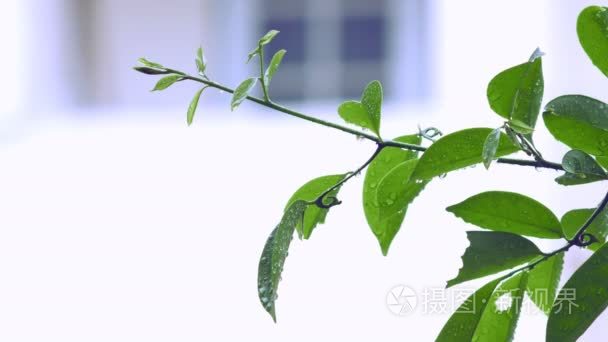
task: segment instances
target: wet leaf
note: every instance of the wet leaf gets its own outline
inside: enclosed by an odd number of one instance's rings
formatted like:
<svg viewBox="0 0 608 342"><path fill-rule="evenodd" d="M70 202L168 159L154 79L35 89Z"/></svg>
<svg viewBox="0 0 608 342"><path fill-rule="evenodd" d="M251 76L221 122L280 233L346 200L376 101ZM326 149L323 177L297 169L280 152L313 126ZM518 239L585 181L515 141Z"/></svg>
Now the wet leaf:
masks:
<svg viewBox="0 0 608 342"><path fill-rule="evenodd" d="M532 261L543 255L541 251L530 241L518 235L510 233L498 232L469 231L467 234L470 244L462 257L463 265L458 274L457 277L447 282L447 287L500 272Z"/></svg>
<svg viewBox="0 0 608 342"><path fill-rule="evenodd" d="M577 34L582 47L589 57L594 65L600 69L604 75L608 76L608 59L605 57L608 56L608 12L606 7L595 6L591 6L586 8L579 14L577 22Z"/></svg>
<svg viewBox="0 0 608 342"><path fill-rule="evenodd" d="M417 153L413 151L409 151L394 147L385 147L379 154L370 164L367 169L363 185L363 207L367 222L380 244L383 254L386 255L393 239L399 231L405 216L407 209L407 205L401 208L402 210L391 216L381 216L380 213L377 193L381 180L392 170L397 166L406 161L416 158ZM417 135L408 135L393 139L396 141L413 144L421 144L421 136Z"/></svg>
<svg viewBox="0 0 608 342"><path fill-rule="evenodd" d="M556 297L558 284L560 279L564 261L564 253L559 253L538 264L530 271L527 286L527 292L530 298L539 308L541 310L547 314L550 312Z"/></svg>
<svg viewBox="0 0 608 342"><path fill-rule="evenodd" d="M361 102L355 101L347 101L341 104L338 109L339 114L346 122L371 130L379 137L382 99L383 96L381 84L377 81L372 81L365 88L362 95Z"/></svg>
<svg viewBox="0 0 608 342"><path fill-rule="evenodd" d="M562 288L550 313L547 325L546 341L562 342L576 341L589 327L594 321L608 306L608 244L604 244L579 268L575 272Z"/></svg>
<svg viewBox="0 0 608 342"><path fill-rule="evenodd" d="M495 157L498 147L500 141L501 133L501 128L496 128L489 133L485 141L482 152L482 157L483 163L486 169L489 169L490 166Z"/></svg>
<svg viewBox="0 0 608 342"><path fill-rule="evenodd" d="M502 282L490 297L489 302L482 314L474 334L472 341L484 342L507 341L512 341L521 311L524 296L529 274L526 272L521 272Z"/></svg>
<svg viewBox="0 0 608 342"><path fill-rule="evenodd" d="M572 239L580 229L591 216L595 209L591 208L589 209L574 209L564 214L561 219L562 228L565 237ZM598 249L605 242L608 235L608 210L604 209L596 218L586 230L586 232L593 235L598 241L586 247L587 248L594 251Z"/></svg>
<svg viewBox="0 0 608 342"><path fill-rule="evenodd" d="M275 304L277 296L277 290L284 264L296 225L302 221L304 213L308 205L305 201L295 201L291 205L285 212L280 222L270 235L266 242L259 262L258 273L258 295L261 303L264 308L276 323Z"/></svg>
<svg viewBox="0 0 608 342"><path fill-rule="evenodd" d="M446 210L467 222L486 229L542 238L558 239L562 237L561 225L557 217L546 206L531 198L517 193L498 191L490 191L475 195L457 204L450 206Z"/></svg>
<svg viewBox="0 0 608 342"><path fill-rule="evenodd" d="M292 196L289 200L284 210L288 210L295 201L301 200L309 202L316 200L321 194L343 180L348 175L344 174L340 174L336 175L329 175L316 178L302 185ZM299 235L305 239L309 238L313 230L318 224L323 223L327 214L330 209L321 208L315 205L311 205L305 210L303 221L297 224L296 229ZM336 197L340 189L339 187L327 195L329 197Z"/></svg>
<svg viewBox="0 0 608 342"><path fill-rule="evenodd" d="M492 129L488 128L471 128L452 133L443 137L431 145L421 157L419 162L412 176L413 179L417 179L428 180L432 178L458 169L477 164L482 162L482 152L487 136L491 133ZM519 150L510 140L506 135L501 134L499 144L495 156L500 157L513 153Z"/></svg>
<svg viewBox="0 0 608 342"><path fill-rule="evenodd" d="M544 88L544 84L542 70L542 53L537 49L532 55L529 61L506 70L495 76L490 82L487 89L487 95L491 108L498 114L514 124L513 128L517 130L517 127L527 127L532 130L535 126L540 109Z"/></svg>

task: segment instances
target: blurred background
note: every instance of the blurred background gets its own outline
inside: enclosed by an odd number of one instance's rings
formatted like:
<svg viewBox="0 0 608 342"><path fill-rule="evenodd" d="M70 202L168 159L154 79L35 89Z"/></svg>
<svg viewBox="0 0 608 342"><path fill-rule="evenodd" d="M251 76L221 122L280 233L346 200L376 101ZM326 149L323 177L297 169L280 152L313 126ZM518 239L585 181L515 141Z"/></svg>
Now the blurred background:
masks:
<svg viewBox="0 0 608 342"><path fill-rule="evenodd" d="M272 341L323 339L375 340L396 338L425 341L434 339L452 311L430 313L421 306L411 314L397 317L387 308L386 296L394 286L407 285L421 297L427 290L441 288L459 269L469 226L442 209L484 190L520 191L541 201L560 215L570 209L593 207L604 192L598 183L565 189L553 182L556 172L495 164L489 173L479 166L432 182L412 206L387 258L383 256L365 222L360 201L361 177L356 178L340 191L344 204L335 208L309 241L293 243L279 291L278 324L273 324L258 302L256 284L257 262L267 236L280 218L284 203L302 183L317 176L350 171L362 163L375 148L368 142L246 103L231 113L228 94L208 90L202 96L193 126L185 126L186 108L198 85L182 82L161 93L150 93L156 79L131 70L141 56L170 67L194 73L195 50L204 47L210 78L231 87L256 73L256 63L245 64L247 54L269 28L282 31L269 47L271 53L283 47L288 51L270 90L275 101L327 120L341 122L335 109L343 99L356 99L369 80L380 79L385 87L382 136L401 136L431 125L447 132L469 127L497 127L503 123L488 107L485 92L488 81L499 71L525 61L537 46L544 50L545 101L566 93L582 93L605 101L606 79L590 62L578 44L574 25L579 11L592 1L307 0L204 0L145 1L7 0L0 5L0 36L3 48L0 116L0 341L183 341L265 339ZM543 341L546 317L532 309L521 318L515 340ZM539 127L536 142L547 159L559 161L566 148L552 140L544 127ZM590 255L585 250L568 253L563 281ZM602 341L608 319L604 314L584 335L586 341ZM536 241L546 251L557 248L560 242ZM465 290L481 286L483 279L462 285Z"/></svg>

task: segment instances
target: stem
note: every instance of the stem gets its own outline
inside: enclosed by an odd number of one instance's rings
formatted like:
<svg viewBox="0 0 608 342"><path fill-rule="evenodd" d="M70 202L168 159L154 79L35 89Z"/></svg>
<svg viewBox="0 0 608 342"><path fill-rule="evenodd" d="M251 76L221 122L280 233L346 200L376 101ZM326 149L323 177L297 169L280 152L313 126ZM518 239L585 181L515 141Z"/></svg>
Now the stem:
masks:
<svg viewBox="0 0 608 342"><path fill-rule="evenodd" d="M419 145L404 143L392 140L383 140L371 134L330 122L306 115L306 114L290 109L264 99L252 96L247 96L246 99L271 109L308 121L324 126L332 128L363 138L388 147L395 147L403 149L425 152L427 148ZM529 166L539 168L545 168L557 170L564 170L560 164L543 160L528 160L504 158L499 158L495 161L499 163L523 166ZM205 79L189 75L177 70L166 68L165 70L182 76L183 80L190 80L202 83L210 87L215 88L228 93L233 93L234 90L218 83Z"/></svg>
<svg viewBox="0 0 608 342"><path fill-rule="evenodd" d="M332 200L329 204L325 204L323 200L330 193L336 189L340 187L350 179L361 172L365 168L374 160L385 146L387 146L382 143L378 143L377 148L367 161L354 171L349 173L349 175L333 186L325 191L314 201L310 204L316 204L318 207L326 209L330 208L341 203L337 198L333 197L328 198Z"/></svg>
<svg viewBox="0 0 608 342"><path fill-rule="evenodd" d="M263 92L263 94L265 102L269 103L271 102L268 93L267 85L266 84L264 74L264 49L261 43L258 47L259 52L259 56L260 74L260 80Z"/></svg>
<svg viewBox="0 0 608 342"><path fill-rule="evenodd" d="M590 242L594 242L595 238L591 235L585 232L593 222L602 212L608 205L608 192L598 206L587 220L581 227L577 232L573 239L568 242L579 245L589 243L585 241L585 235L591 238Z"/></svg>

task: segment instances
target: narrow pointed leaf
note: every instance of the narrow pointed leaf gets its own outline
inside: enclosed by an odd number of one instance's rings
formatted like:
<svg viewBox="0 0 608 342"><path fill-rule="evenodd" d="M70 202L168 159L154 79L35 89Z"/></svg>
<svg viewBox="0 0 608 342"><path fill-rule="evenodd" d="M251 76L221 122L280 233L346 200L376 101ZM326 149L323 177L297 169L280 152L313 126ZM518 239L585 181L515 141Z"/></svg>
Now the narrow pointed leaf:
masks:
<svg viewBox="0 0 608 342"><path fill-rule="evenodd" d="M564 214L561 219L562 228L565 237L572 239L593 213L595 209L591 208L589 209L574 209ZM605 242L608 235L608 210L604 209L595 219L586 230L586 232L594 236L598 241L586 247L587 248L594 251L598 249Z"/></svg>
<svg viewBox="0 0 608 342"><path fill-rule="evenodd" d="M542 70L542 57L536 50L528 62L516 66L508 69L500 73L491 80L487 89L487 96L491 107L496 113L505 118L516 122L520 122L527 127L534 128L539 114L544 88L544 84Z"/></svg>
<svg viewBox="0 0 608 342"><path fill-rule="evenodd" d="M274 30L270 30L261 38L260 39L258 43L261 47L262 46L269 44L276 36L279 32L280 31Z"/></svg>
<svg viewBox="0 0 608 342"><path fill-rule="evenodd" d="M444 326L435 342L471 342L483 313L490 302L490 298L502 278L499 278L488 283L479 289L464 301Z"/></svg>
<svg viewBox="0 0 608 342"><path fill-rule="evenodd" d="M139 58L138 61L145 66L152 68L160 69L164 69L164 65L163 67L161 64L153 62L150 61L145 58Z"/></svg>
<svg viewBox="0 0 608 342"><path fill-rule="evenodd" d="M378 240L380 244L383 254L386 255L393 239L399 230L403 222L407 208L407 206L397 213L389 217L380 216L378 198L377 194L379 185L382 179L393 169L398 165L406 161L416 158L417 154L415 151L408 151L393 147L385 147L373 161L369 165L366 172L363 185L363 206L366 219L372 231ZM405 143L416 144L421 144L421 138L418 134L399 137L393 140Z"/></svg>
<svg viewBox="0 0 608 342"><path fill-rule="evenodd" d="M302 185L292 196L289 200L285 208L286 212L290 208L293 203L299 200L310 202L315 200L324 192L343 180L346 176L346 174L339 174L337 175L329 175L316 178ZM297 224L296 229L299 235L307 239L309 238L314 228L320 223L324 223L324 221L329 209L321 208L315 205L308 205L304 214L303 221ZM338 188L327 195L336 197L340 189Z"/></svg>
<svg viewBox="0 0 608 342"><path fill-rule="evenodd" d="M604 75L608 76L608 59L605 57L608 56L608 12L606 7L595 6L591 6L584 9L579 15L577 21L577 32L579 40L584 50L594 64Z"/></svg>
<svg viewBox="0 0 608 342"><path fill-rule="evenodd" d="M286 50L279 50L274 54L266 71L264 77L266 86L268 87L274 75L278 69L286 52Z"/></svg>
<svg viewBox="0 0 608 342"><path fill-rule="evenodd" d="M487 128L471 128L452 133L443 137L431 145L421 157L419 162L411 178L427 180L446 173L452 171L477 164L482 162L482 153L486 138L493 129ZM495 156L500 157L513 153L519 150L510 140L507 136L501 133L498 147Z"/></svg>
<svg viewBox="0 0 608 342"><path fill-rule="evenodd" d="M470 280L479 278L507 270L531 261L543 255L541 251L530 241L518 235L509 233L493 232L469 231L467 234L470 244L462 257L463 262L463 266L458 273L457 277L447 282L448 287Z"/></svg>
<svg viewBox="0 0 608 342"><path fill-rule="evenodd" d="M579 268L575 272L565 284L559 294L549 316L546 333L546 341L551 342L563 342L576 341L591 325L594 321L608 306L608 244L604 244Z"/></svg>
<svg viewBox="0 0 608 342"><path fill-rule="evenodd" d="M531 198L517 193L497 191L490 191L475 195L457 204L450 206L446 210L467 222L486 229L542 238L562 239L561 225L554 213L541 203Z"/></svg>
<svg viewBox="0 0 608 342"><path fill-rule="evenodd" d="M201 94L206 88L202 88L196 92L188 108L187 113L187 124L190 125L192 124L195 113L197 109L198 104Z"/></svg>
<svg viewBox="0 0 608 342"><path fill-rule="evenodd" d="M557 290L563 267L564 259L564 253L559 253L538 264L530 271L527 286L527 292L530 298L539 308L539 309L547 314L550 312L556 298Z"/></svg>
<svg viewBox="0 0 608 342"><path fill-rule="evenodd" d="M485 141L482 152L482 157L483 163L486 169L489 169L490 166L495 157L498 147L500 141L501 133L501 128L496 128L489 133Z"/></svg>
<svg viewBox="0 0 608 342"><path fill-rule="evenodd" d="M162 78L158 81L152 91L159 91L167 89L169 87L176 82L180 80L181 80L182 76L180 75L170 75Z"/></svg>
<svg viewBox="0 0 608 342"><path fill-rule="evenodd" d="M195 60L199 74L204 74L206 69L206 61L203 52L202 47L199 47L197 51L197 56Z"/></svg>
<svg viewBox="0 0 608 342"><path fill-rule="evenodd" d="M254 87L257 81L257 78L250 78L243 81L235 90L231 102L231 110L236 109L247 97L252 88Z"/></svg>
<svg viewBox="0 0 608 342"><path fill-rule="evenodd" d="M474 334L472 341L483 342L508 341L512 341L521 311L523 301L527 282L528 282L528 272L520 272L499 285L489 299L489 303L483 312Z"/></svg>
<svg viewBox="0 0 608 342"><path fill-rule="evenodd" d="M265 310L269 313L276 323L275 304L277 296L277 290L284 264L296 225L302 220L304 212L308 206L306 202L302 201L295 201L285 212L280 222L270 235L266 242L259 262L258 271L258 293L260 301Z"/></svg>

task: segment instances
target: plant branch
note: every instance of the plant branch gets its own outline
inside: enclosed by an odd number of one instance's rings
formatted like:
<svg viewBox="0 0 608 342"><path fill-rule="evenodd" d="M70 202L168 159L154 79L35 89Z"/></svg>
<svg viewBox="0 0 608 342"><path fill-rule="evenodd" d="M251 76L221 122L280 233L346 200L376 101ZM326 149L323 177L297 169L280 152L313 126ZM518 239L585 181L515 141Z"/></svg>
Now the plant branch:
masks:
<svg viewBox="0 0 608 342"><path fill-rule="evenodd" d="M263 47L260 43L258 48L259 52L259 56L260 76L260 81L262 88L265 102L269 103L271 102L269 96L266 81L264 75L264 49Z"/></svg>
<svg viewBox="0 0 608 342"><path fill-rule="evenodd" d="M367 161L354 171L349 173L346 177L336 184L322 193L313 203L322 208L327 209L333 206L341 204L341 202L335 197L327 197L328 194L337 189L353 177L358 174L370 164L378 155L385 146L387 146L382 143L378 143L376 149ZM332 201L327 204L323 201L326 197Z"/></svg>
<svg viewBox="0 0 608 342"><path fill-rule="evenodd" d="M568 242L578 245L589 244L598 240L590 234L585 232L590 226L594 221L602 212L608 205L608 192L605 196L602 200L598 206L587 220L581 227L577 232L573 239ZM589 238L589 240L586 239Z"/></svg>
<svg viewBox="0 0 608 342"><path fill-rule="evenodd" d="M247 96L246 99L271 109L308 121L324 126L336 129L374 142L377 144L381 144L386 147L394 147L409 150L425 152L427 148L419 145L404 143L392 140L388 140L384 141L374 135L344 126L310 116L300 112L284 107L273 102L252 96ZM525 166L529 166L539 168L545 168L557 170L563 170L562 164L547 161L543 159L537 160L528 160L505 158L498 158L497 163ZM207 79L196 77L174 69L165 68L166 71L180 75L185 80L190 80L202 83L210 87L215 88L228 93L234 93L234 89L225 86Z"/></svg>

